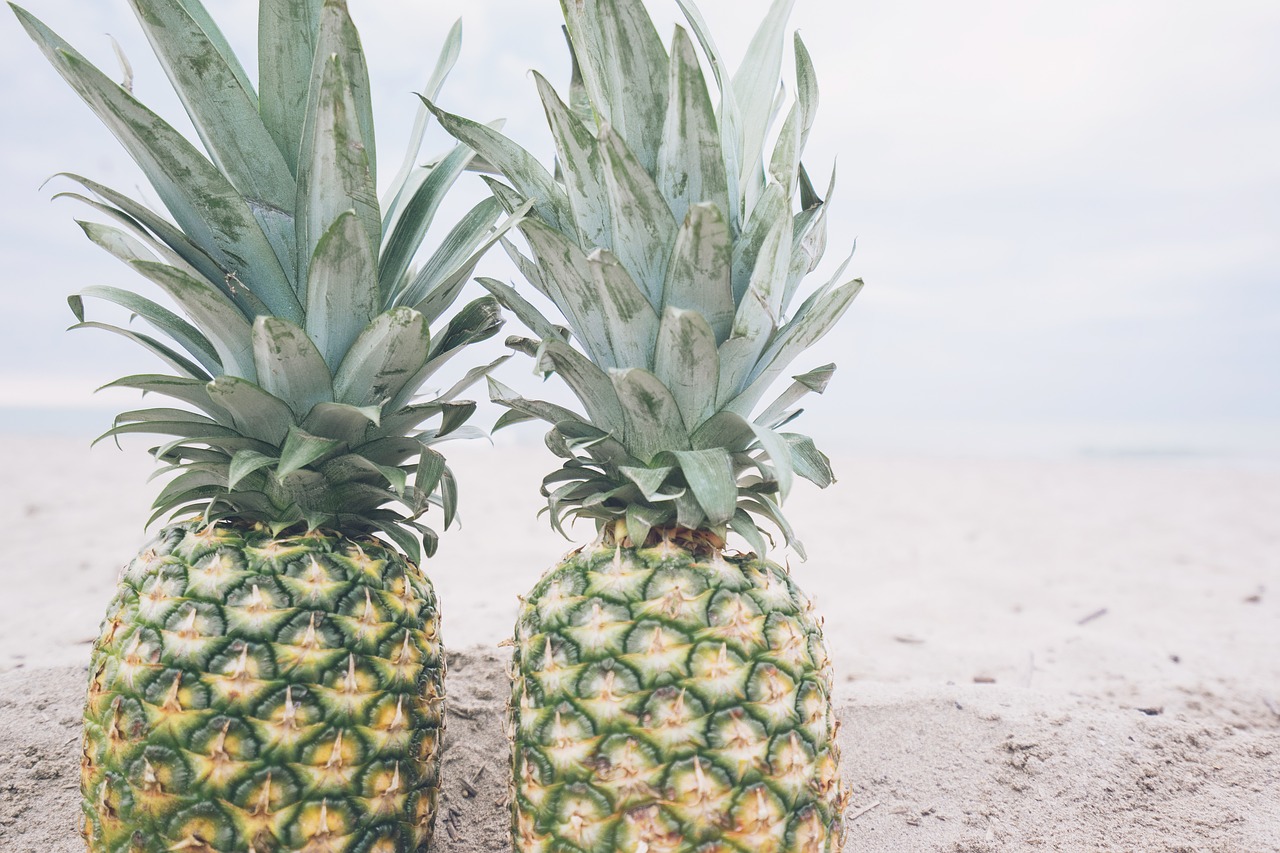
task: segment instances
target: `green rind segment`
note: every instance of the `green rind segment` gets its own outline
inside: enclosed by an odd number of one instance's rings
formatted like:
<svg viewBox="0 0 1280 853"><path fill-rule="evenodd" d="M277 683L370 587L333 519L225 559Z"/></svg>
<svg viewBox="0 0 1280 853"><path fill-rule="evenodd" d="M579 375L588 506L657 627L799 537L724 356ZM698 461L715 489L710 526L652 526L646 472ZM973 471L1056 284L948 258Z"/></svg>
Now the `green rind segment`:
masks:
<svg viewBox="0 0 1280 853"><path fill-rule="evenodd" d="M831 673L820 627L809 601L780 566L750 557L696 556L674 543L644 549L592 546L575 553L546 574L528 597L517 621L509 729L513 734L513 831L516 850L702 850L792 853L834 853L841 850L843 794L831 696Z"/></svg>
<svg viewBox="0 0 1280 853"><path fill-rule="evenodd" d="M439 794L444 666L435 593L419 569L379 541L320 532L277 540L260 527L174 525L163 530L125 570L92 653L82 761L83 812L89 852L197 850L419 850L428 844Z"/></svg>
<svg viewBox="0 0 1280 853"><path fill-rule="evenodd" d="M691 2L680 2L693 35L678 27L669 52L656 43L643 0L565 0L562 6L576 63L567 103L541 75L534 79L556 144L558 179L498 132L437 110L443 126L501 172L508 183L489 180L495 196L509 212L527 198L535 212L520 225L532 258L507 241L503 245L532 286L554 304L573 334L567 341L558 324L509 287L486 284L538 339L511 338L508 345L537 359L536 370L558 372L579 399L585 415L501 391L493 399L517 413L498 422L503 426L534 415L552 424L547 444L567 462L543 484L555 527L569 516L591 517L600 524L627 519L737 530L756 548L764 541L756 523L773 525L800 552L778 507L796 472L823 487L832 481L826 460L808 440L782 440L774 430L799 415L798 398L826 386L800 379L772 403L764 396L802 354L830 331L848 308L862 283L819 286L794 307L802 279L817 266L825 249L827 204L814 190L801 160L818 101L812 60L797 40L795 86L781 80L787 21L795 0L774 0L737 74L726 68L701 15ZM726 502L720 462L712 484L706 466L687 464L681 452L715 449L728 453L735 501ZM635 468L651 468L660 482L655 489L640 489ZM695 39L713 73L704 76ZM777 97L782 89L797 93L788 104Z"/></svg>

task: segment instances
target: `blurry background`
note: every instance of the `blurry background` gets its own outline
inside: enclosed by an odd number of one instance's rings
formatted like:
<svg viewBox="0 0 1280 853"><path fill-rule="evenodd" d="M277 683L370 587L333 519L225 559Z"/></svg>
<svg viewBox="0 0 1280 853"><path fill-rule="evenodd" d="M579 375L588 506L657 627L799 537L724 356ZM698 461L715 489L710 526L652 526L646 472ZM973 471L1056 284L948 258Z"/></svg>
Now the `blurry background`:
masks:
<svg viewBox="0 0 1280 853"><path fill-rule="evenodd" d="M1153 0L1053 2L906 0L890 3L801 0L792 19L815 57L823 99L806 161L819 186L839 160L826 271L859 242L850 271L869 283L843 324L797 371L835 360L841 368L826 398L813 398L803 423L833 450L1042 454L1160 454L1280 458L1280 88L1280 4L1266 0ZM48 197L69 185L41 181L67 169L153 200L126 155L46 63L6 11L0 24L0 200L0 289L0 430L89 436L107 427L111 406L132 406L126 395L90 397L91 388L126 373L152 370L147 355L126 341L97 333L62 333L72 320L64 296L87 283L137 285L129 271L87 242L71 220L86 210ZM465 15L463 56L440 100L445 107L483 120L506 116L508 134L551 161L551 148L528 68L567 82L567 61L554 0L350 0L371 57L381 158L397 165L417 105L411 93L423 84L450 22ZM120 74L107 34L118 39L135 68L135 92L181 128L189 128L124 1L27 0L29 7L111 75ZM703 10L731 62L741 56L766 0L703 0ZM210 6L253 73L256 2L220 0ZM674 2L652 2L664 38L677 18ZM510 265L495 252L480 272L511 279ZM530 391L524 365L512 363L503 380ZM441 220L449 224L475 199L463 193ZM540 431L531 427L502 440L537 442ZM448 144L436 127L425 149Z"/></svg>

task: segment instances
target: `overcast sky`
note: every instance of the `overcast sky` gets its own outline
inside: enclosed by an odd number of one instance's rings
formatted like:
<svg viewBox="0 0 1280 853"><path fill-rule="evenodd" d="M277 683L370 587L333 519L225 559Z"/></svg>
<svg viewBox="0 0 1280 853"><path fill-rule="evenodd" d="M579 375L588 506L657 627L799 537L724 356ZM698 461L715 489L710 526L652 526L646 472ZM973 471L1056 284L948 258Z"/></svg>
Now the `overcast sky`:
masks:
<svg viewBox="0 0 1280 853"><path fill-rule="evenodd" d="M829 269L858 241L851 270L868 284L843 325L800 369L837 360L837 380L805 415L810 429L827 436L865 424L1084 424L1101 437L1121 423L1189 430L1206 424L1258 431L1280 423L1280 50L1280 4L1272 0L999 0L799 1L793 20L814 55L822 102L806 159L812 174L826 174L838 156L840 177L830 222ZM66 294L89 283L133 284L127 269L86 242L71 220L84 212L38 188L46 176L67 169L145 196L132 164L6 14L0 26L0 199L0 252L4 265L0 344L0 405L82 400L86 389L122 374L153 369L145 354L98 332L67 333ZM508 133L550 161L550 148L529 68L564 82L566 61L555 0L349 0L370 54L384 176L398 165L420 87L451 21L464 16L463 56L441 100L448 108L484 119L506 116ZM124 0L27 0L28 7L111 74L119 76L107 33L120 40L136 71L135 92L183 128L187 125ZM723 49L737 61L766 0L706 0L701 5ZM220 0L210 4L252 70L256 2ZM675 2L650 2L665 37L675 20ZM482 272L511 277L496 255Z"/></svg>

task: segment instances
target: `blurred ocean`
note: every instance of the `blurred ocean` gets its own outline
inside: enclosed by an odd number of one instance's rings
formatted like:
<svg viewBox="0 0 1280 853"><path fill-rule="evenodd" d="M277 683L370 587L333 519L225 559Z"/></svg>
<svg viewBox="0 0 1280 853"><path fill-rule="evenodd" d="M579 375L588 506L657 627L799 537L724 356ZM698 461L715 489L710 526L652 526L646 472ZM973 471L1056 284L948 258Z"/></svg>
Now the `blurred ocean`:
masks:
<svg viewBox="0 0 1280 853"><path fill-rule="evenodd" d="M840 427L832 428L830 417L798 422L797 430L810 433L829 456L874 454L1035 458L1105 458L1215 460L1280 464L1280 420L1122 423L1089 421L1073 422L1004 422L937 420L899 420L852 417ZM81 438L87 443L110 428L116 411L164 403L116 400L117 406L0 406L0 434L15 436L40 436ZM503 430L494 439L501 445L541 444L542 431L533 425ZM491 424L500 410L484 408L473 422L481 426Z"/></svg>

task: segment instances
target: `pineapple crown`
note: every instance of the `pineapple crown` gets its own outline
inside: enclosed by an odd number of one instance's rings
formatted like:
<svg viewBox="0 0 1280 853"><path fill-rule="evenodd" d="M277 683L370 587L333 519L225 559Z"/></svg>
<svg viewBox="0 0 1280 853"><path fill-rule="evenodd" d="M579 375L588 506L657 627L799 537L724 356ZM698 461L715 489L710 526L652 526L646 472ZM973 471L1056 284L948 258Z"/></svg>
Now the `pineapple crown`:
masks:
<svg viewBox="0 0 1280 853"><path fill-rule="evenodd" d="M533 356L538 370L557 372L586 409L584 415L547 402L530 400L490 378L491 398L510 409L498 426L534 417L550 422L547 445L567 462L543 481L553 525L568 517L591 517L601 526L623 521L631 539L640 544L656 526L737 531L759 552L765 551L759 520L770 520L802 557L804 552L780 509L796 474L824 487L834 481L828 460L808 437L782 429L800 413L795 404L807 393L824 391L835 365L797 375L783 393L761 409L760 401L793 360L834 326L861 288L861 280L837 285L846 265L793 309L803 278L817 267L825 249L828 200L817 194L801 161L817 109L817 84L810 57L798 33L795 37L795 93L770 148L777 119L788 100L780 80L786 24L795 0L775 0L736 74L730 75L701 15L691 0L677 0L718 85L718 108L708 88L695 43L678 25L668 54L641 0L561 0L575 66L567 104L540 74L536 82L556 144L558 178L496 130L433 108L443 126L496 167L510 183L488 182L508 210L532 199L535 213L519 225L533 258L504 238L504 246L529 282L559 309L568 328L555 325L511 287L489 278L481 282L538 337L507 343Z"/></svg>
<svg viewBox="0 0 1280 853"><path fill-rule="evenodd" d="M90 239L151 281L186 317L132 291L94 285L68 299L79 324L120 334L160 357L172 373L124 377L110 384L174 398L192 408L151 408L121 413L104 437L143 432L167 437L152 453L174 475L155 500L155 517L187 511L265 524L277 532L299 525L383 533L418 560L418 534L433 554L437 535L417 520L432 503L442 506L446 528L455 516L456 485L436 443L476 431L464 425L476 404L455 398L495 365L480 366L431 399L416 398L425 382L467 345L493 336L503 323L496 299L484 295L444 319L482 254L515 222L492 197L471 209L418 268L413 262L443 197L476 155L463 144L423 168L415 164L429 115L421 110L403 165L382 202L377 197L373 118L365 57L345 0L261 0L257 91L200 0L129 0L199 136L203 152L29 13L13 5L19 20L55 68L106 124L142 169L172 219L88 178L68 174L86 193L69 193L113 223L80 222ZM160 334L85 319L85 296L117 304ZM458 56L462 30L455 23L424 92L436 96Z"/></svg>

